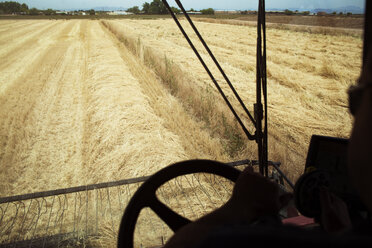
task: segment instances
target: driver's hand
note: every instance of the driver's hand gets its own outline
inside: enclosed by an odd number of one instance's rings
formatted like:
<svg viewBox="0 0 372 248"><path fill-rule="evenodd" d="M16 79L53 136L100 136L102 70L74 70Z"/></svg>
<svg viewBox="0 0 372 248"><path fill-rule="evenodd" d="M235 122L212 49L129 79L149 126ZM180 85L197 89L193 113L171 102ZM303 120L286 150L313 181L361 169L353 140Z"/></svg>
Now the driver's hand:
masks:
<svg viewBox="0 0 372 248"><path fill-rule="evenodd" d="M332 233L338 233L348 231L352 226L350 218L347 207L344 201L323 187L320 191L320 195L321 213L320 221L325 231Z"/></svg>
<svg viewBox="0 0 372 248"><path fill-rule="evenodd" d="M233 211L237 214L245 217L245 220L253 220L263 216L269 216L277 215L280 209L288 204L292 197L292 194L279 195L279 189L278 185L259 174L254 172L252 167L247 167L240 175L235 185L232 196L228 203Z"/></svg>

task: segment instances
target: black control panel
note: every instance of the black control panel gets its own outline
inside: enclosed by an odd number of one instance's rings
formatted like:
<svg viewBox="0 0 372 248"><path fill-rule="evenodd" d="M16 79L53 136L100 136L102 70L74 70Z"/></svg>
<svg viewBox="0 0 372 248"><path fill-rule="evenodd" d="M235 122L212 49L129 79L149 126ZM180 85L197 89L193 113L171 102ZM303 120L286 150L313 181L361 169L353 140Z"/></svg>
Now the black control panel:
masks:
<svg viewBox="0 0 372 248"><path fill-rule="evenodd" d="M294 192L295 196L295 203L297 208L302 215L309 217L318 217L320 214L320 210L319 191L321 187L325 187L331 192L345 201L351 213L365 211L365 208L353 186L349 179L347 161L348 140L339 138L313 135L311 139L306 162L304 174L299 179L296 183Z"/></svg>

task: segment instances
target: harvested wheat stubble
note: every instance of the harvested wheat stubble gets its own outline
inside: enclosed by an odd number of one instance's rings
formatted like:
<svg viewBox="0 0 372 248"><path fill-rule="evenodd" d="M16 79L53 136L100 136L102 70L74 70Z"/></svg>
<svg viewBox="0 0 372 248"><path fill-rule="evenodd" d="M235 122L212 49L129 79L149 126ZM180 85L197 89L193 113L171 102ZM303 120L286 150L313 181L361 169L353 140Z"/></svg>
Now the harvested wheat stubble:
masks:
<svg viewBox="0 0 372 248"><path fill-rule="evenodd" d="M148 175L173 162L196 157L227 159L218 147L219 143L214 142L216 149L208 148L202 152L186 153L183 146L188 142L173 132L180 124L189 123L195 133L200 132L206 141L209 135L201 129L200 124L194 124L175 99L171 97L153 75L151 83L159 95L145 95L151 93L149 89L143 89L143 77L141 83L131 72L135 65L127 65L111 37L97 21L70 21L22 21L12 22L6 21L8 25L19 25L25 30L37 29L38 31L21 33L15 28L10 36L17 38L14 44L9 44L8 37L0 38L0 54L7 57L0 60L1 77L0 114L0 139L1 195L4 196L127 178ZM162 105L170 104L177 116L184 116L183 119L161 117ZM199 143L190 141L187 150L201 151ZM132 59L130 63L139 63ZM154 104L156 97L158 105ZM185 133L188 129L179 131ZM206 153L211 150L210 156Z"/></svg>

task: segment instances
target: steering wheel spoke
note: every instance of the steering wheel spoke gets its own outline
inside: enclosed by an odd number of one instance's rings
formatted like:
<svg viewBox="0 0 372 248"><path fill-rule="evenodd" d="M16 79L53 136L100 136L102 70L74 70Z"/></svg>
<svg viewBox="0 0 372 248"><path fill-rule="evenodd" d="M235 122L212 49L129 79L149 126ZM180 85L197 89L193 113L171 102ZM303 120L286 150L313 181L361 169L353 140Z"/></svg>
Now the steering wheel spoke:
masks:
<svg viewBox="0 0 372 248"><path fill-rule="evenodd" d="M183 226L191 222L190 220L180 215L172 210L166 205L164 204L155 197L153 197L149 206L172 230L174 232L175 232Z"/></svg>

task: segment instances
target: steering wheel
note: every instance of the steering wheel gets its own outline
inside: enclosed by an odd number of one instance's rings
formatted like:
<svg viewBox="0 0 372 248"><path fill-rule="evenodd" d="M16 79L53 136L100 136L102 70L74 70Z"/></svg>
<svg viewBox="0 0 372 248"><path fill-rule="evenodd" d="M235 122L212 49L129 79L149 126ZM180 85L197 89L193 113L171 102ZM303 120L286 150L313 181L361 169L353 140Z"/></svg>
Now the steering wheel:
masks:
<svg viewBox="0 0 372 248"><path fill-rule="evenodd" d="M221 176L234 182L236 181L240 173L240 171L231 166L216 161L208 160L189 160L187 161L179 162L162 169L153 175L141 185L131 199L127 206L121 221L118 238L118 247L129 248L133 248L133 242L135 226L139 215L142 209L149 206L175 233L178 230L183 226L191 222L190 220L176 213L156 198L156 190L162 185L168 181L179 176L196 173L209 173Z"/></svg>

